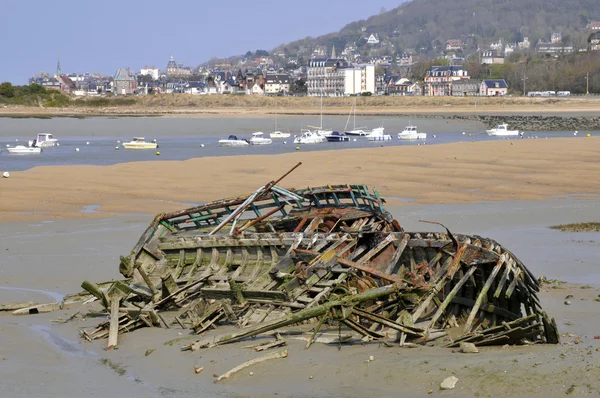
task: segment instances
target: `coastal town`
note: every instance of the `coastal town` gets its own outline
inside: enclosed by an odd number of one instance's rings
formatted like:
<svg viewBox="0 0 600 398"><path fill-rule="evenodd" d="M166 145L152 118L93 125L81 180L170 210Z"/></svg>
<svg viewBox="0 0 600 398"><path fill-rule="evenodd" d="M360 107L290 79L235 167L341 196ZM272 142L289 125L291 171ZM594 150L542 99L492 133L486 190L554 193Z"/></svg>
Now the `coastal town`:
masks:
<svg viewBox="0 0 600 398"><path fill-rule="evenodd" d="M563 38L561 32L553 32L547 40L540 39L532 44L526 36L519 42L509 43L502 39L482 45L469 43L469 39L449 39L432 54L418 49L407 49L397 53L393 41L398 32L393 32L385 37L364 27L361 42L350 42L340 49L333 45L301 46L293 55L286 49L269 52L264 50L248 51L244 56L225 59L215 59L196 67L181 63L173 56L161 67L146 65L138 69L126 67L117 69L113 74L63 72L59 58L55 73L41 72L30 78L28 82L75 96L177 94L206 95L323 96L329 97L350 96L503 96L510 94L535 96L570 95L572 90L559 90L549 87L542 91L526 91L528 77L525 70L513 85L501 78L475 76L470 67L484 67L491 71L506 64L519 65L524 57L556 58L574 53L591 53L600 50L600 22L591 21L586 27L589 32L587 47L578 48ZM585 77L585 94L590 94L589 73Z"/></svg>

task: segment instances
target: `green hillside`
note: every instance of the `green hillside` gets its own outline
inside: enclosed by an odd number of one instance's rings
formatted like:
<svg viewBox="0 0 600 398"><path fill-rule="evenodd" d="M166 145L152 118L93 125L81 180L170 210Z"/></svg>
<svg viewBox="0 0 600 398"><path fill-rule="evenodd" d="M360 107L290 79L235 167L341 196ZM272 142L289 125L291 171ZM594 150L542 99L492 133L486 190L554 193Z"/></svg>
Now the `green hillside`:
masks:
<svg viewBox="0 0 600 398"><path fill-rule="evenodd" d="M600 1L595 0L414 0L405 3L394 9L366 19L348 24L338 32L315 38L308 38L280 46L278 49L286 48L289 54L298 53L303 56L302 51L314 45L335 46L338 52L349 43L356 43L359 49L364 49L366 56L368 47L365 38L372 33L377 33L380 39L385 42L388 52L397 53L412 48L418 53L438 53L444 50L446 40L457 39L464 41L466 51L486 46L502 37L505 43L519 42L526 36L533 45L540 39L548 41L552 32L562 32L563 42L572 43L576 48L585 46L588 33L586 26L590 21L600 20Z"/></svg>

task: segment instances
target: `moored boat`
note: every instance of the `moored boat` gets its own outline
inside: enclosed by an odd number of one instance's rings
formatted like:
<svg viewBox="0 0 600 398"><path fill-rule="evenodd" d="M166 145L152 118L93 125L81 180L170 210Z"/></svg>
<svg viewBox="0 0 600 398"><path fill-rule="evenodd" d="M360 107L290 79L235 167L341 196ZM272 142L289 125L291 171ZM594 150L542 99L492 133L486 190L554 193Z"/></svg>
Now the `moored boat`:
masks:
<svg viewBox="0 0 600 398"><path fill-rule="evenodd" d="M270 134L270 138L288 138L292 135L290 133L286 133L279 131L275 131L271 133Z"/></svg>
<svg viewBox="0 0 600 398"><path fill-rule="evenodd" d="M146 142L144 137L134 137L131 142L124 143L122 144L125 149L154 149L158 148L158 145L155 139L153 142Z"/></svg>
<svg viewBox="0 0 600 398"><path fill-rule="evenodd" d="M272 144L272 140L273 139L264 137L264 133L260 132L255 132L257 133L253 133L251 138L250 139L250 143L253 145L267 145Z"/></svg>
<svg viewBox="0 0 600 398"><path fill-rule="evenodd" d="M391 135L387 134L384 134L383 129L384 128L376 128L378 129L374 129L365 137L370 141L391 141L392 139Z"/></svg>
<svg viewBox="0 0 600 398"><path fill-rule="evenodd" d="M509 131L508 126L505 122L504 124L497 125L496 127L492 129L486 130L486 133L490 136L504 136L502 137L511 136L518 136L520 131L516 130L510 130Z"/></svg>
<svg viewBox="0 0 600 398"><path fill-rule="evenodd" d="M347 142L351 139L346 134L342 132L342 133L335 131L333 131L330 135L326 137L327 141L330 142Z"/></svg>
<svg viewBox="0 0 600 398"><path fill-rule="evenodd" d="M402 132L398 133L398 139L405 140L426 140L428 134L424 133L419 133L417 127L413 125L408 125Z"/></svg>
<svg viewBox="0 0 600 398"><path fill-rule="evenodd" d="M41 153L42 149L38 147L19 145L18 145L14 147L7 147L7 151L11 154L37 154Z"/></svg>
<svg viewBox="0 0 600 398"><path fill-rule="evenodd" d="M58 145L58 139L54 138L52 134L46 133L38 133L36 139L35 139L31 141L29 146L34 147L42 148L53 147Z"/></svg>
<svg viewBox="0 0 600 398"><path fill-rule="evenodd" d="M228 135L230 136L226 139L219 140L219 145L225 147L238 147L247 146L251 144L247 141L249 140L242 139L238 139L238 137L234 135Z"/></svg>
<svg viewBox="0 0 600 398"><path fill-rule="evenodd" d="M315 132L308 130L304 132L299 136L294 139L294 144L315 144L322 143L326 141L326 137L320 135Z"/></svg>

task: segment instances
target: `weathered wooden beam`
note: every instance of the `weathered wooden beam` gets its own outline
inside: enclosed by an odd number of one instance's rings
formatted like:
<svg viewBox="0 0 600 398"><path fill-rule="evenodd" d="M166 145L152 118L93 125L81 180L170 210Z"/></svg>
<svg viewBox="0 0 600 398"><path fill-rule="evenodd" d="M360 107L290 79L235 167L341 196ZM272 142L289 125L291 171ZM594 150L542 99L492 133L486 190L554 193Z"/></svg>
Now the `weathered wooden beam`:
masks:
<svg viewBox="0 0 600 398"><path fill-rule="evenodd" d="M439 318L444 312L458 292L470 277L477 269L477 267L471 267L453 288L439 307L434 315L431 320L429 328L434 328L436 323Z"/></svg>
<svg viewBox="0 0 600 398"><path fill-rule="evenodd" d="M493 269L488 278L486 282L480 291L479 294L463 328L463 332L466 333L471 330L471 326L478 311L485 298L487 298L487 293L492 284L501 268L505 263L505 256L503 253L500 257L496 265Z"/></svg>
<svg viewBox="0 0 600 398"><path fill-rule="evenodd" d="M399 284L403 284L406 282L402 279L394 275L390 275L372 268L360 263L342 258L337 258L336 260L339 264L356 269L369 274L376 277L393 283Z"/></svg>

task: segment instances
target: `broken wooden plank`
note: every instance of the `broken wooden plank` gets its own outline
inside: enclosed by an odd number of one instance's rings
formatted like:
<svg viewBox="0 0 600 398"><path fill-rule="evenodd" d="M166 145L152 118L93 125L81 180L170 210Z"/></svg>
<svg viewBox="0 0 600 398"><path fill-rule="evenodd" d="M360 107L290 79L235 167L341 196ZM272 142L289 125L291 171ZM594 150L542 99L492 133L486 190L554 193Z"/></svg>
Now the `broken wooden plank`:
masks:
<svg viewBox="0 0 600 398"><path fill-rule="evenodd" d="M62 309L62 307L60 303L55 302L51 303L40 304L32 306L19 309L12 312L12 315L27 315L45 313L56 311Z"/></svg>
<svg viewBox="0 0 600 398"><path fill-rule="evenodd" d="M215 382L217 382L230 377L233 374L241 370L251 366L268 360L275 359L287 358L288 354L288 350L271 353L266 354L260 357L255 358L245 362L228 371L215 379Z"/></svg>

